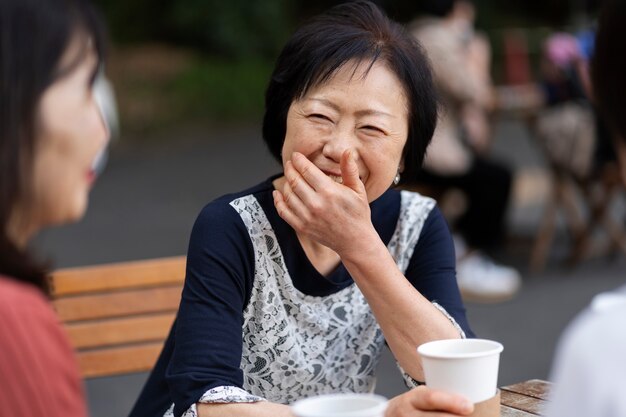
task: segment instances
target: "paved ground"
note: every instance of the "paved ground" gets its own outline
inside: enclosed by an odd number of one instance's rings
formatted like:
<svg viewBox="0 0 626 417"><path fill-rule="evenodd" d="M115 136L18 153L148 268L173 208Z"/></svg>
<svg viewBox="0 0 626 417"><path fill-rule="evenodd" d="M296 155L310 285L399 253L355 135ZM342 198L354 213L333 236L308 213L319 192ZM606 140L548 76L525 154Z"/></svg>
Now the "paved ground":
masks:
<svg viewBox="0 0 626 417"><path fill-rule="evenodd" d="M184 254L190 230L195 217L204 204L219 195L257 183L279 169L261 143L258 126L251 126L215 132L192 128L163 133L149 142L121 142L114 145L107 170L93 190L90 209L84 220L78 224L47 232L38 239L37 246L60 267ZM542 159L520 125L506 119L498 124L494 153L508 160L518 171L516 193L509 215L512 240L498 257L520 268L525 273L523 290L514 300L499 304L467 304L468 316L478 336L500 340L504 344L499 383L507 384L530 378L547 378L553 353L559 334L572 317L587 304L595 293L616 287L623 282L626 260L619 257L611 262L601 259L590 260L573 270L564 269L557 261L568 243L564 236L559 237L547 270L537 276L528 276L526 269L530 238L536 229L547 190L547 183ZM95 379L86 383L92 417L119 417L127 415L146 377L145 373L124 377ZM390 397L404 389L388 354L380 365L378 391Z"/></svg>

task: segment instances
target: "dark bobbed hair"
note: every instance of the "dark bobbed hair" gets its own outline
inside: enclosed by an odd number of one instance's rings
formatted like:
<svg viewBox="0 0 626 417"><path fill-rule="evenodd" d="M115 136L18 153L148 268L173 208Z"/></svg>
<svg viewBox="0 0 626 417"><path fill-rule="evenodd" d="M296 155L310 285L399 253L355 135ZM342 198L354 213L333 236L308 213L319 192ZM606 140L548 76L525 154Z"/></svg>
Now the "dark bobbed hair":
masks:
<svg viewBox="0 0 626 417"><path fill-rule="evenodd" d="M293 34L279 56L266 91L263 127L263 137L274 157L282 164L281 151L285 138L287 113L292 102L303 97L310 89L326 82L349 61L364 62L371 66L376 62L384 63L395 75L402 84L408 104L408 136L403 155L404 161L403 182L415 178L422 164L427 147L431 140L436 124L438 104L428 59L417 41L399 24L390 20L376 5L368 1L357 1L336 6L303 26Z"/></svg>
<svg viewBox="0 0 626 417"><path fill-rule="evenodd" d="M35 285L47 293L48 289L45 267L37 263L29 252L18 248L8 235L9 218L17 203L29 198L37 125L37 111L41 96L54 81L66 75L86 57L87 43L89 38L98 57L98 68L104 59L104 33L100 18L87 0L0 0L0 274ZM80 56L63 68L59 67L61 59L72 41L84 42Z"/></svg>
<svg viewBox="0 0 626 417"><path fill-rule="evenodd" d="M591 73L595 100L601 115L615 133L619 135L623 141L626 141L626 0L606 0L599 19L594 52L591 67Z"/></svg>

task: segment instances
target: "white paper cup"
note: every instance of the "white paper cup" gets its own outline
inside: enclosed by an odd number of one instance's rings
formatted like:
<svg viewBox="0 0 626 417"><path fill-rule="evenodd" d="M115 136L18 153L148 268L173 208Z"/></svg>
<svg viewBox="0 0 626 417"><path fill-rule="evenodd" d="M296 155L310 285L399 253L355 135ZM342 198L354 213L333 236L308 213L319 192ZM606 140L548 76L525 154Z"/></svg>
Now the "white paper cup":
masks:
<svg viewBox="0 0 626 417"><path fill-rule="evenodd" d="M494 341L482 339L450 339L430 342L420 345L417 350L422 359L422 363L426 385L429 387L463 395L473 402L477 403L491 398L496 395L499 361L500 354L503 349L502 344Z"/></svg>
<svg viewBox="0 0 626 417"><path fill-rule="evenodd" d="M387 399L379 395L371 394L326 394L312 397L294 402L291 407L292 412L298 417L383 417L387 404Z"/></svg>

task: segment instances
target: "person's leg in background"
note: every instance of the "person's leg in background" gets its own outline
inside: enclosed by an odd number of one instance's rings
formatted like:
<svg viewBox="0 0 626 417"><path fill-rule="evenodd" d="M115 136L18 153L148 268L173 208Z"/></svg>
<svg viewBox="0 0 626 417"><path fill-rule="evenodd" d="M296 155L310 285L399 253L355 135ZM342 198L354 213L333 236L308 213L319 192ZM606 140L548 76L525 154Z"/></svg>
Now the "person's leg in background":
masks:
<svg viewBox="0 0 626 417"><path fill-rule="evenodd" d="M466 174L458 179L458 186L466 193L468 200L467 209L457 222L456 227L466 240L469 246L488 252L496 248L503 241L505 228L505 217L511 190L512 176L510 169L501 164L477 157Z"/></svg>
<svg viewBox="0 0 626 417"><path fill-rule="evenodd" d="M421 173L417 183L436 188L443 192L450 189L458 189L465 195L467 203L464 213L455 221L449 219L453 233L457 258L457 279L462 293L468 301L501 301L512 297L519 289L521 282L520 274L513 268L495 263L486 254L499 246L505 236L505 217L511 190L512 173L506 166L477 156L467 172L461 175L444 176L425 171Z"/></svg>
<svg viewBox="0 0 626 417"><path fill-rule="evenodd" d="M520 273L513 268L497 264L486 255L501 245L505 234L505 218L511 191L512 177L511 169L503 165L477 156L467 173L457 179L459 188L466 194L468 204L465 212L456 223L455 228L462 238L457 237L455 243L457 254L457 279L462 293L467 300L484 301L500 301L512 297L519 289L521 282Z"/></svg>

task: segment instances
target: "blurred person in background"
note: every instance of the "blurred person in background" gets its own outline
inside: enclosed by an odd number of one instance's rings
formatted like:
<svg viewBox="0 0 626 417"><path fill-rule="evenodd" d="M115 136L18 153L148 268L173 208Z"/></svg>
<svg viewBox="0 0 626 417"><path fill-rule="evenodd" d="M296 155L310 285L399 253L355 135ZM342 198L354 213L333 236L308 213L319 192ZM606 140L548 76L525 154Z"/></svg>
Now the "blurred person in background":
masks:
<svg viewBox="0 0 626 417"><path fill-rule="evenodd" d="M432 199L411 192L394 189L401 179L415 177L436 125L437 105L430 69L421 48L399 23L390 21L374 3L361 1L342 4L310 21L294 33L279 56L267 89L263 136L273 156L283 165L283 171L251 188L216 199L202 210L193 228L188 251L185 282L178 314L160 357L130 415L134 417L189 416L292 416L288 403L317 394L346 392L369 393L375 389L375 367L387 342L411 388L424 379L416 346L431 340L472 336L455 278L453 244L447 225ZM420 387L391 399L387 416L468 414L473 407L462 398Z"/></svg>
<svg viewBox="0 0 626 417"><path fill-rule="evenodd" d="M511 189L512 173L508 167L489 158L487 154L491 137L490 115L495 103L490 74L490 49L487 39L475 33L473 27L475 12L473 3L468 0L423 0L420 4L422 13L410 26L412 32L426 50L431 61L436 84L443 107L434 137L426 155L424 172L420 173L417 184L433 187L438 190L458 189L466 196L467 208L454 223L458 284L465 299L494 301L508 299L516 293L521 283L520 274L514 268L496 264L487 256L487 252L498 247L504 237L505 217Z"/></svg>
<svg viewBox="0 0 626 417"><path fill-rule="evenodd" d="M596 141L595 124L593 118L593 111L589 101L588 62L584 57L575 36L565 32L555 32L545 39L542 46L539 86L543 97L543 102L533 121L533 130L540 140L551 163L580 179L587 178L592 168L593 153Z"/></svg>
<svg viewBox="0 0 626 417"><path fill-rule="evenodd" d="M626 286L613 291L596 296L590 306L577 317L563 334L556 352L551 377L554 383L546 415L550 417L605 417L626 416L626 361L623 356L626 351L626 334L623 330L623 324L626 317ZM612 135L622 172L626 172L626 0L606 0L600 15L595 49L591 65L591 80L593 101ZM622 178L626 184L626 175Z"/></svg>
<svg viewBox="0 0 626 417"><path fill-rule="evenodd" d="M552 33L544 40L542 48L539 83L542 101L533 122L533 129L540 139L551 163L580 180L601 175L603 168L610 164L615 165L616 156L611 135L604 121L598 114L593 103L593 96L589 72L589 63L594 49L593 29L586 29L574 34L563 32Z"/></svg>
<svg viewBox="0 0 626 417"><path fill-rule="evenodd" d="M94 97L93 86L103 60L103 30L100 20L90 4L84 0L1 0L0 5L0 416L40 417L84 417L88 413L80 374L73 351L49 300L48 266L39 263L29 249L29 243L41 229L79 220L86 210L89 191L95 179L95 165L107 142L107 129Z"/></svg>

